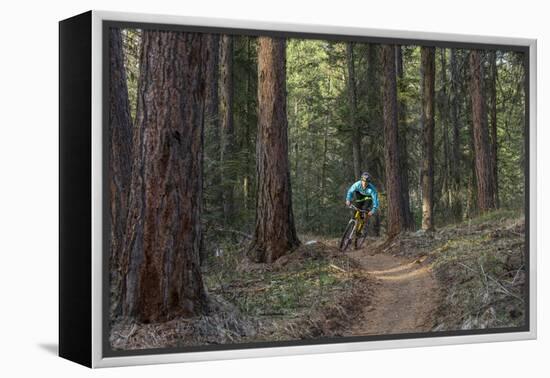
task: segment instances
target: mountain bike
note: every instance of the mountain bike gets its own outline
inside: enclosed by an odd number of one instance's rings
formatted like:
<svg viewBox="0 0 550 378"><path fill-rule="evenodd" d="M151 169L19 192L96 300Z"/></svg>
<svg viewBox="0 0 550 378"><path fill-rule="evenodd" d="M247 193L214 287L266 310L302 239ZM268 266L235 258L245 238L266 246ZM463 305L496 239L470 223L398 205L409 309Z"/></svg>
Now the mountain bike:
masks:
<svg viewBox="0 0 550 378"><path fill-rule="evenodd" d="M355 241L355 248L358 249L362 247L366 239L367 235L367 224L368 216L366 216L364 220L361 214L367 213L368 215L369 210L362 210L351 204L349 207L355 211L352 217L349 221L342 237L339 245L339 249L343 252L347 250L353 240Z"/></svg>

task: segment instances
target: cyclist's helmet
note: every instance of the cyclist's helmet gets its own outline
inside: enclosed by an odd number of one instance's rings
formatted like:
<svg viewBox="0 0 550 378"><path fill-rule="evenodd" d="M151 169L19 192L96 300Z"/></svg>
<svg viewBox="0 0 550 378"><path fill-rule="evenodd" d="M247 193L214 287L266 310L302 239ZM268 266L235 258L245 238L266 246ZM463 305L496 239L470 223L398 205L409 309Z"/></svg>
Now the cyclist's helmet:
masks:
<svg viewBox="0 0 550 378"><path fill-rule="evenodd" d="M371 182L371 175L367 172L363 172L361 176L361 180L365 179L364 180L368 183Z"/></svg>

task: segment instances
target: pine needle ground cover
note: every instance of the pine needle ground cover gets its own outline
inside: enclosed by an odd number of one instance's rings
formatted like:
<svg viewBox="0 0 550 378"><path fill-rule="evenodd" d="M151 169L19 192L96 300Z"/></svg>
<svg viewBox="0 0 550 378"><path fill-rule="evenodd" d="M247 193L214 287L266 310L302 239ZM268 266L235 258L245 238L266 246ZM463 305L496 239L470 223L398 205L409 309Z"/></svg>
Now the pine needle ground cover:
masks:
<svg viewBox="0 0 550 378"><path fill-rule="evenodd" d="M199 317L191 318L179 318L164 322L146 324L133 321L114 323L111 338L112 347L120 350L194 346L208 344L243 343L267 341L286 341L343 335L369 301L372 282L356 262L333 247L317 241L300 247L274 264L252 263L244 253L242 247L227 240L223 247L218 246L218 256L214 255L210 258L204 275L209 299L209 312Z"/></svg>

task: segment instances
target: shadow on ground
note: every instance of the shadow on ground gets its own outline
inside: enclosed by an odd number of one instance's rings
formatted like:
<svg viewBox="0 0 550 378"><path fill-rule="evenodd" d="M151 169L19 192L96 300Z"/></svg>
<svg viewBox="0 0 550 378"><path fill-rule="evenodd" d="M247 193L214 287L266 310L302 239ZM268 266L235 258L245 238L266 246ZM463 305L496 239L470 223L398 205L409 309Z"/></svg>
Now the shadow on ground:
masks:
<svg viewBox="0 0 550 378"><path fill-rule="evenodd" d="M58 344L54 343L41 343L37 345L39 347L47 352L48 352L57 356L59 351L59 349Z"/></svg>

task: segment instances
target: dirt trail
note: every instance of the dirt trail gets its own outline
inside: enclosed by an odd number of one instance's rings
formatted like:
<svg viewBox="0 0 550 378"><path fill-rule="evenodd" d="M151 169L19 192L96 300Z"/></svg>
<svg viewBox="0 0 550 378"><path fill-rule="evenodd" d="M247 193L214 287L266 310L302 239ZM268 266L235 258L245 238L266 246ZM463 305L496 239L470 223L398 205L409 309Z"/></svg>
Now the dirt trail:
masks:
<svg viewBox="0 0 550 378"><path fill-rule="evenodd" d="M377 282L371 304L366 308L361 317L348 331L348 335L365 335L405 333L430 331L434 322L433 316L437 307L438 293L438 287L428 264L421 259L409 259L396 257L385 253L370 254L364 249L350 252L350 256L357 260L370 275L376 278Z"/></svg>

